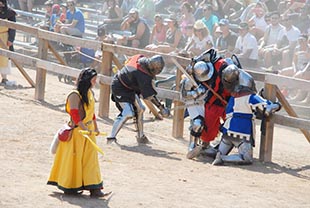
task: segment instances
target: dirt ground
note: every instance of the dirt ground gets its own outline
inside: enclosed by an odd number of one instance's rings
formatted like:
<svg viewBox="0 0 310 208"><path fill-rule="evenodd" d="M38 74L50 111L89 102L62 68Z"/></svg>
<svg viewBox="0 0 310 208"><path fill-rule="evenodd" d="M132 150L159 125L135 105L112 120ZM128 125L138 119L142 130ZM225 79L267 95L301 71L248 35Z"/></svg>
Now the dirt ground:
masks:
<svg viewBox="0 0 310 208"><path fill-rule="evenodd" d="M184 131L184 139L175 139L171 136L172 126L172 119L167 119L163 121L155 121L150 113L145 112L145 133L153 143L146 146L138 146L135 139L134 127L131 120L121 131L118 137L120 145L107 146L104 137L98 137L98 145L105 151L105 156L99 156L105 191L114 191L108 199L91 199L86 191L79 197L64 196L58 188L46 184L53 161L53 157L48 150L54 134L59 127L68 119L68 115L64 112L64 103L66 95L73 86L58 81L57 76L48 74L46 87L45 102L34 101L34 88L30 88L28 84L18 71L14 68L9 79L17 81L18 87L6 87L0 86L0 138L1 142L0 149L0 204L0 208L37 207L51 208L60 207L110 207L114 208L139 207L157 208L188 207L194 208L217 207L280 207L310 207L310 145L302 134L298 130L276 126L274 134L273 155L272 163L262 163L257 160L258 156L260 132L257 125L257 137L254 155L256 159L252 166L240 166L228 165L219 167L211 166L211 158L199 158L195 160L187 160L185 156L188 142L188 120L186 120ZM99 126L102 131L110 132L113 119L118 113L111 103L110 119L106 120L99 119ZM35 81L34 70L27 70ZM95 89L97 100L100 92Z"/></svg>

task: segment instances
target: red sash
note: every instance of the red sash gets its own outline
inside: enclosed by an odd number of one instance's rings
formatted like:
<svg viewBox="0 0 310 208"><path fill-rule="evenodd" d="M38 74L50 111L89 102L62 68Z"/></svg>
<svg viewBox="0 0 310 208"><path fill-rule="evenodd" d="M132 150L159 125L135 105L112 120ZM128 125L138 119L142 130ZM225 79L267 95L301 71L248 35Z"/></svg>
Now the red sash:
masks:
<svg viewBox="0 0 310 208"><path fill-rule="evenodd" d="M141 67L138 61L141 58L145 56L141 54L136 54L138 55L135 55L129 58L126 64L124 65L127 67L131 67L136 69L152 77L154 76L147 71Z"/></svg>
<svg viewBox="0 0 310 208"><path fill-rule="evenodd" d="M225 61L225 59L221 59L219 60L214 63L214 67L218 74L219 74L219 72L221 68L221 67ZM219 87L220 89L221 77L218 75L216 78L215 85L213 89L214 89L214 91L218 93ZM224 91L220 94L219 94L224 100L228 100L227 99L230 95L230 93L225 89L222 90ZM213 104L213 103L217 98L218 100L217 96L213 95L209 100L208 103Z"/></svg>

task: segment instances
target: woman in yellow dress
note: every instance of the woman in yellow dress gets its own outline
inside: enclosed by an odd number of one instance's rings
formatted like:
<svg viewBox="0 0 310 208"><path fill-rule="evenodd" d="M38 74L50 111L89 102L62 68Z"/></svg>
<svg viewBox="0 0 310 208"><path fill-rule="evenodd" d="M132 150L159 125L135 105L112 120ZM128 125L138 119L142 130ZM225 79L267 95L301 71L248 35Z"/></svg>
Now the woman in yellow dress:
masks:
<svg viewBox="0 0 310 208"><path fill-rule="evenodd" d="M96 83L97 73L94 69L88 68L81 72L77 81L77 88L68 95L66 105L66 111L70 114L71 122L75 127L73 130L71 139L68 141L59 141L53 166L47 184L54 185L61 189L66 194L79 194L84 190L90 190L90 197L102 197L106 195L101 190L103 187L98 158L98 154L96 150L88 140L83 137L79 130L84 130L89 131L91 140L96 143L96 137L99 133L94 110L95 106L95 100L91 89Z"/></svg>

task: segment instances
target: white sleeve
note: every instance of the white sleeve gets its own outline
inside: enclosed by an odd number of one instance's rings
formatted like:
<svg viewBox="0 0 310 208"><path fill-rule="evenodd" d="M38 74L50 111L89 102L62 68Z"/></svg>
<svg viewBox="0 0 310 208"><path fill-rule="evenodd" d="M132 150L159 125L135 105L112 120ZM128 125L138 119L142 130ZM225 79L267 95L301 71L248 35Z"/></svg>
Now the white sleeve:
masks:
<svg viewBox="0 0 310 208"><path fill-rule="evenodd" d="M240 35L237 39L235 46L235 48L241 50L242 52L242 44Z"/></svg>

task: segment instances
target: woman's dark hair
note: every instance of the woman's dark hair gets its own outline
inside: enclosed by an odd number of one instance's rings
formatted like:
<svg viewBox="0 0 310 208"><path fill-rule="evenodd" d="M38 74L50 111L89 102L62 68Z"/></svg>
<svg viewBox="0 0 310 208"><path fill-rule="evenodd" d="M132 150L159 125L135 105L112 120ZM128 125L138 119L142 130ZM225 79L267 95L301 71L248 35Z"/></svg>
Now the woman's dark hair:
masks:
<svg viewBox="0 0 310 208"><path fill-rule="evenodd" d="M114 7L117 5L116 0L107 0L107 4L109 2L113 2L114 3Z"/></svg>
<svg viewBox="0 0 310 208"><path fill-rule="evenodd" d="M188 12L192 12L193 10L193 8L191 4L187 2L184 2L181 6L181 7L185 7L186 8Z"/></svg>
<svg viewBox="0 0 310 208"><path fill-rule="evenodd" d="M83 69L80 74L77 81L77 89L79 92L82 98L82 104L86 103L88 105L89 103L88 96L88 91L91 87L91 79L96 76L97 76L97 73L95 69L91 68L85 68L87 69Z"/></svg>
<svg viewBox="0 0 310 208"><path fill-rule="evenodd" d="M5 6L1 9L0 14L0 18L2 19L6 19L8 16L7 17L8 13L8 5L6 0L0 0L3 4Z"/></svg>

